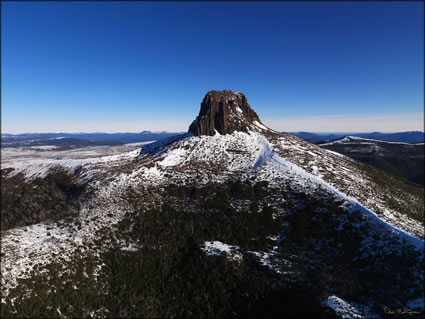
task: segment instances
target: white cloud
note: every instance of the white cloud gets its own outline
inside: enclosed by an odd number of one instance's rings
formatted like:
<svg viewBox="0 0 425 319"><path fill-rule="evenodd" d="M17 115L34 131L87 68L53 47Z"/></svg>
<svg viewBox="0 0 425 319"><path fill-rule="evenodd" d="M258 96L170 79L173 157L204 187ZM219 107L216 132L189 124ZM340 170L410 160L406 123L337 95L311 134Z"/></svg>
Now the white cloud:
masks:
<svg viewBox="0 0 425 319"><path fill-rule="evenodd" d="M373 132L371 131L388 132L415 131L424 131L424 113L404 113L402 114L394 114L384 115L380 114L366 115L355 114L351 115L342 115L293 117L275 118L265 118L261 120L271 128L278 131L283 131L294 132L298 131L321 132Z"/></svg>

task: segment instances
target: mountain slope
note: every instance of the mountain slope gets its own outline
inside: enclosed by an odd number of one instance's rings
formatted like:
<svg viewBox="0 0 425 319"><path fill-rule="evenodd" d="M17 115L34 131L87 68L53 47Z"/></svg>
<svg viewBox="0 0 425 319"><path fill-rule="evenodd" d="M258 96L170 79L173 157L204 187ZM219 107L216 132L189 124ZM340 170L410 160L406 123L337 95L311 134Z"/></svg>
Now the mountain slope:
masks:
<svg viewBox="0 0 425 319"><path fill-rule="evenodd" d="M319 145L320 147L340 153L383 170L391 174L417 184L424 185L424 160L425 156L424 149L424 144L412 144L392 142L384 142L376 140L348 136L342 139Z"/></svg>
<svg viewBox="0 0 425 319"><path fill-rule="evenodd" d="M33 190L34 199L42 195L35 186L42 181L58 182L54 172L63 171L77 185L85 185L74 209L58 221L44 220L39 223L2 232L2 316L17 315L119 317L199 317L258 316L267 312L281 317L326 316L329 312L336 316L344 311L352 316L384 317L383 307L405 307L423 312L424 242L417 237L423 236L423 192L354 160L303 141L291 135L274 132L249 115L250 107L240 93L231 100L231 91L212 93L229 110L213 112L212 101L206 98L197 121L191 125L191 132L146 146L139 152L88 160L47 161L11 167L3 173L5 179L16 178ZM242 102L244 109L225 100ZM16 213L25 214L25 208L14 208Z"/></svg>

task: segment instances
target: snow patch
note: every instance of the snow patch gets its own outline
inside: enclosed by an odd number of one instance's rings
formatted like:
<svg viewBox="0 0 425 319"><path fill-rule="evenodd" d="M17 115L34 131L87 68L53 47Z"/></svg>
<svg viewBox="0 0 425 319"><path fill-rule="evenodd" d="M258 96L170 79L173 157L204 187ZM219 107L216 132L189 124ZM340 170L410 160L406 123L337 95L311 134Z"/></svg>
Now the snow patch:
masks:
<svg viewBox="0 0 425 319"><path fill-rule="evenodd" d="M324 306L329 308L333 310L338 318L347 319L355 319L366 318L365 316L361 314L359 310L346 301L334 295L329 297L321 303Z"/></svg>
<svg viewBox="0 0 425 319"><path fill-rule="evenodd" d="M29 147L30 149L39 150L37 149L42 150L52 150L58 148L58 146L54 145L41 145L39 146L33 146Z"/></svg>
<svg viewBox="0 0 425 319"><path fill-rule="evenodd" d="M169 150L164 157L162 161L158 163L159 165L164 167L169 166L175 166L181 164L184 160L186 156L186 152L184 149L178 148L174 148L176 149Z"/></svg>
<svg viewBox="0 0 425 319"><path fill-rule="evenodd" d="M264 130L268 130L269 129L257 121L254 121L253 124L260 128Z"/></svg>
<svg viewBox="0 0 425 319"><path fill-rule="evenodd" d="M227 254L229 259L233 260L238 261L242 260L242 255L238 252L239 246L234 246L223 243L219 241L205 241L203 247L201 247L201 251L202 249L206 254L210 256L217 255L221 255L225 252Z"/></svg>

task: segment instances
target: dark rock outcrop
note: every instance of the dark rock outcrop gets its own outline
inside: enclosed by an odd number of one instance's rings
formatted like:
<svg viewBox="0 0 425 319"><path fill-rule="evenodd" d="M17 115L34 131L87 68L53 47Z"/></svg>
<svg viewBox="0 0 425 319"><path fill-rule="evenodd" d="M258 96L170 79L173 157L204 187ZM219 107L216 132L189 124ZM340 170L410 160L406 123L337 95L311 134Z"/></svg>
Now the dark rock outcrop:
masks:
<svg viewBox="0 0 425 319"><path fill-rule="evenodd" d="M223 135L232 133L236 131L246 132L251 131L261 131L268 130L261 122L258 116L248 103L244 94L237 92L232 92L231 90L217 91L212 90L207 93L202 102L200 111L198 116L192 123L189 128L189 132L196 136L203 135L213 136L217 132Z"/></svg>

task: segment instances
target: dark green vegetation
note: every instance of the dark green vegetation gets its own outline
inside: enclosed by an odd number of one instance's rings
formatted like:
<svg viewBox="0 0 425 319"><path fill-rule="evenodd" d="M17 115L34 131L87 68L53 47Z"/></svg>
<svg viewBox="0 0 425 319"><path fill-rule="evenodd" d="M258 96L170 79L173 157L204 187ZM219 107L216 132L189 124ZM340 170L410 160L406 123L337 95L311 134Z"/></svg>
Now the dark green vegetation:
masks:
<svg viewBox="0 0 425 319"><path fill-rule="evenodd" d="M375 181L382 193L384 202L386 203L388 208L395 210L408 217L425 225L424 214L424 188L417 184L409 182L398 177L387 174L381 170L370 165L359 162L358 164L361 168L364 171ZM405 205L398 200L401 198L408 199L409 205ZM379 217L382 212L380 209L376 209L375 212Z"/></svg>
<svg viewBox="0 0 425 319"><path fill-rule="evenodd" d="M96 315L113 318L122 317L193 317L208 318L239 317L320 318L325 316L319 302L332 294L362 304L373 298L373 308L380 314L384 304L396 309L417 296L421 291L411 269L421 269L420 258L414 251L400 247L382 231L376 231L360 212L347 212L340 203L324 196L310 196L292 191L289 187L271 188L266 181L256 183L236 181L225 184L212 184L204 187L169 185L165 190L130 189L127 200L133 206L121 221L115 234L106 228L98 231L95 242L87 246L91 249L110 240L113 244L99 257L77 249L70 262L61 260L48 266L49 272L36 275L29 279L21 279L18 287L12 290L12 296L17 298L14 306L9 302L1 308L1 317L57 317L59 312L68 317L87 317L93 310ZM242 260L233 260L226 254L208 256L201 249L205 241L218 241L238 247ZM270 252L275 249L270 259L274 268L263 265L255 253ZM162 195L152 209L145 208L151 192ZM105 264L96 280L93 274L96 264ZM139 248L134 251L122 250L129 242ZM365 238L373 239L370 244L362 243Z"/></svg>
<svg viewBox="0 0 425 319"><path fill-rule="evenodd" d="M425 177L424 172L425 158L424 145L394 144L376 141L371 144L366 144L353 140L352 142L340 144L318 145L322 147L345 155L375 167L393 175L406 180L423 186Z"/></svg>
<svg viewBox="0 0 425 319"><path fill-rule="evenodd" d="M18 174L12 177L6 177L9 170L2 170L1 191L1 230L5 230L16 227L25 226L48 220L57 221L78 211L80 198L87 190L85 185L81 185L75 182L75 178L61 169L49 174L46 178L38 178L30 182L26 181L22 174ZM79 170L77 169L75 174L78 175Z"/></svg>

